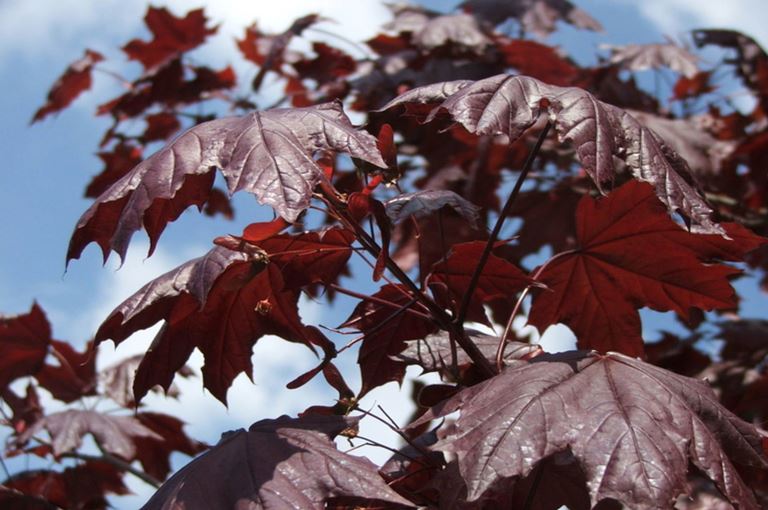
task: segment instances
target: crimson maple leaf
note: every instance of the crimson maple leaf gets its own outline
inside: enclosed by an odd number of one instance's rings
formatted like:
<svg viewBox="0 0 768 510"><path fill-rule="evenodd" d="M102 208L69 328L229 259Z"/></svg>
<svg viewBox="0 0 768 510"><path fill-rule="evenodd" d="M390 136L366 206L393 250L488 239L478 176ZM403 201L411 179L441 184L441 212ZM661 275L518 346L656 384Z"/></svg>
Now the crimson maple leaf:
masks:
<svg viewBox="0 0 768 510"><path fill-rule="evenodd" d="M91 72L94 65L105 59L101 54L92 50L86 50L84 57L70 64L63 74L54 84L48 94L46 103L36 111L31 123L42 120L51 113L60 111L67 107L84 91L90 89L92 83Z"/></svg>
<svg viewBox="0 0 768 510"><path fill-rule="evenodd" d="M4 391L11 382L20 377L34 374L42 367L52 339L50 325L41 307L35 303L29 313L12 317L0 317L0 344L3 354L0 358L0 392Z"/></svg>
<svg viewBox="0 0 768 510"><path fill-rule="evenodd" d="M200 124L188 130L164 148L141 163L106 190L81 217L71 239L67 259L78 258L87 244L94 241L99 244L106 260L111 249L124 258L130 239L134 232L144 226L150 238L150 254L167 223L174 220L190 205L202 207L210 195L216 167L221 170L230 193L243 190L253 193L261 203L270 204L286 221L293 222L309 205L314 187L324 174L313 158L314 152L329 150L343 152L381 167L386 167L376 146L376 139L367 133L355 129L343 112L339 101L306 108L278 109L252 113L243 117L219 119Z"/></svg>
<svg viewBox="0 0 768 510"><path fill-rule="evenodd" d="M703 310L734 308L738 302L728 278L740 273L732 267L710 263L713 259L741 261L745 254L767 241L737 224L724 224L723 228L733 240L717 235L691 234L669 218L649 185L631 180L599 202L588 196L582 198L576 212L577 249L554 256L541 270L537 280L548 288L536 292L529 317L530 322L543 332L549 325L563 321L577 335L579 347L607 352L612 350L635 356L643 355L643 344L638 309L645 306L660 311L673 310L686 319L692 306Z"/></svg>
<svg viewBox="0 0 768 510"><path fill-rule="evenodd" d="M726 410L705 382L684 377L621 354L602 355L580 352L538 356L528 363L518 362L491 379L462 391L447 401L433 408L413 425L460 410L460 417L433 449L457 454L461 475L466 483L468 501L476 500L502 480L527 475L539 463L556 453L570 450L584 473L593 506L603 499L612 498L633 509L669 508L676 496L688 491L686 476L690 462L713 481L730 502L740 508L757 508L752 492L742 481L733 464L767 467L768 463L763 447L765 433Z"/></svg>
<svg viewBox="0 0 768 510"><path fill-rule="evenodd" d="M55 365L47 363L36 373L35 377L41 386L47 389L57 399L68 403L83 397L96 395L96 354L93 343L89 342L85 347L82 353L77 351L68 343L56 340L51 341L52 352L57 361Z"/></svg>
<svg viewBox="0 0 768 510"><path fill-rule="evenodd" d="M275 334L287 340L321 347L326 352L332 352L333 346L319 333L308 333L298 314L299 289L287 287L278 265L267 261L267 254L263 251L255 257L217 246L204 256L186 263L150 282L116 308L98 330L96 340L112 339L118 344L137 330L146 328L161 320L166 322L138 367L134 384L134 394L137 402L157 383L168 390L176 371L182 368L194 349L198 348L204 355L203 382L216 398L226 404L226 393L233 379L241 372L252 373L251 350L256 341L265 334Z"/></svg>
<svg viewBox="0 0 768 510"><path fill-rule="evenodd" d="M584 90L573 87L556 87L525 76L510 76L502 74L474 82L465 80L437 83L413 89L390 101L382 110L386 110L412 103L438 103L427 117L430 121L444 111L469 131L479 135L506 134L512 142L521 137L526 130L535 124L543 112L547 112L561 142L571 142L575 149L577 159L601 191L604 183L613 182L615 172L619 170L614 160L620 158L637 179L652 184L660 200L673 212L678 211L691 220L694 229L706 233L725 233L722 229L710 219L711 209L695 189L686 181L689 171L687 164L655 133L643 125L625 110L603 102Z"/></svg>
<svg viewBox="0 0 768 510"><path fill-rule="evenodd" d="M331 439L346 429L355 427L357 420L343 417L315 415L299 419L292 419L284 416L275 420L263 420L255 423L246 431L241 429L224 434L220 442L209 451L182 469L167 481L143 508L147 510L192 507L203 501L210 510L224 510L244 506L258 510L270 508L297 508L323 510L329 497L350 496L411 507L410 503L388 487L377 471L377 467L367 459L339 452Z"/></svg>
<svg viewBox="0 0 768 510"><path fill-rule="evenodd" d="M447 259L434 265L433 270L427 281L430 286L450 307L457 309L467 291L478 261L486 243L478 241L454 244ZM497 256L491 254L479 277L472 299L467 317L472 320L486 322L487 320L482 305L494 300L514 301L516 293L533 281L515 265Z"/></svg>
<svg viewBox="0 0 768 510"><path fill-rule="evenodd" d="M158 8L149 6L144 19L147 26L153 34L153 39L148 42L137 39L131 41L122 48L131 60L139 60L147 71L158 68L179 54L192 49L202 44L209 35L216 33L217 27L209 28L205 27L207 20L202 9L190 10L184 18L177 17L164 8Z"/></svg>

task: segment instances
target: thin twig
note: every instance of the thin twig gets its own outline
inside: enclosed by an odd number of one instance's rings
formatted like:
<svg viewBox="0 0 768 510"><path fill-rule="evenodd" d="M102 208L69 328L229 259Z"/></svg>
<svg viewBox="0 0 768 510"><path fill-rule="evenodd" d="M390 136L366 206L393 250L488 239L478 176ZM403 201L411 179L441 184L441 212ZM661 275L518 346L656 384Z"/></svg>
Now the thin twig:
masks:
<svg viewBox="0 0 768 510"><path fill-rule="evenodd" d="M333 289L340 293L363 300L367 300L399 310L404 307L405 311L424 319L431 320L431 316L425 313L413 309L409 307L417 303L417 299L413 298L410 302L404 305L396 303L371 295L361 294L332 283L327 286Z"/></svg>
<svg viewBox="0 0 768 510"><path fill-rule="evenodd" d="M113 455L106 452L103 452L102 456L97 456L85 454L77 452L66 452L61 455L62 457L66 457L89 461L98 461L105 462L119 469L127 472L135 476L153 487L158 488L162 485L162 482L148 474L134 467L129 463Z"/></svg>
<svg viewBox="0 0 768 510"><path fill-rule="evenodd" d="M496 366L498 371L502 371L504 351L506 344L506 340L511 330L512 323L519 310L525 298L533 285L535 285L542 272L554 261L566 255L574 253L575 250L568 250L559 253L553 256L540 266L532 276L533 283L529 284L521 293L517 300L509 317L504 330L500 338L496 353Z"/></svg>
<svg viewBox="0 0 768 510"><path fill-rule="evenodd" d="M529 154L514 186L496 222L470 280L467 290L463 297L455 322L460 325L463 325L470 304L482 272L486 264L500 232L506 217L510 212L513 205L521 189L523 183L532 166L534 161L540 150L542 144L551 129L551 124L549 121L543 129L538 138L535 145Z"/></svg>

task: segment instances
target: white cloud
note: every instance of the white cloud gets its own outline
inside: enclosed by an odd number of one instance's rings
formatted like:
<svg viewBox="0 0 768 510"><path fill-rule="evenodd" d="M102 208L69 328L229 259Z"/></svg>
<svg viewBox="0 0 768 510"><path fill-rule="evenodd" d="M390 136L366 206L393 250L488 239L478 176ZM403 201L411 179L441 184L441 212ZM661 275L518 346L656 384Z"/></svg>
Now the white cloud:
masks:
<svg viewBox="0 0 768 510"><path fill-rule="evenodd" d="M753 37L764 47L768 46L768 25L764 16L766 5L765 0L732 0L727 2L694 0L645 0L641 2L628 2L637 7L640 12L658 27L662 32L674 36L686 31L698 28L726 28L740 30Z"/></svg>

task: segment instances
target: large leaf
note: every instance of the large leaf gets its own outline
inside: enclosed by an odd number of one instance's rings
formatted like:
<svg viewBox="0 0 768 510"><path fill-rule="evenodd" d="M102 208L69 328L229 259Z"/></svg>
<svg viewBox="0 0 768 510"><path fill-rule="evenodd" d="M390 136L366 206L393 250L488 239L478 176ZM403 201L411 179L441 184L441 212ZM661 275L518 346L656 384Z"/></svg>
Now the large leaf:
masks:
<svg viewBox="0 0 768 510"><path fill-rule="evenodd" d="M595 353L571 352L558 355L542 355L527 363L514 364L492 379L463 391L429 412L420 422L460 410L456 424L434 448L457 454L461 474L467 484L469 501L476 500L504 478L525 476L543 460L558 452L571 450L584 472L593 505L606 498L614 498L633 510L669 508L679 494L687 492L686 474L691 463L713 481L727 498L739 508L757 508L753 495L742 481L733 464L767 467L768 463L762 445L766 434L738 418L720 405L715 394L704 382L684 377L620 354L599 355Z"/></svg>
<svg viewBox="0 0 768 510"><path fill-rule="evenodd" d="M678 211L690 218L695 231L724 234L723 230L710 219L711 209L693 187L686 181L689 171L686 163L653 132L624 110L600 101L584 90L571 87L556 87L525 76L498 75L484 80L444 82L417 88L403 94L386 105L384 110L411 103L439 103L426 119L432 119L442 111L446 111L469 131L481 135L506 134L512 141L516 140L546 112L562 142L570 142L576 150L576 157L601 191L604 183L613 182L615 172L619 170L614 159L622 159L635 178L652 184L658 196L671 211Z"/></svg>
<svg viewBox="0 0 768 510"><path fill-rule="evenodd" d="M345 429L354 425L354 420L347 418L317 416L299 419L292 419L284 416L275 420L263 420L253 424L248 431L240 430L227 433L216 446L181 470L165 483L143 508L145 510L198 508L203 501L205 508L212 510L239 508L282 510L287 509L323 509L329 497L350 496L400 505L411 506L408 502L387 486L377 472L377 467L368 460L338 451L331 439Z"/></svg>
<svg viewBox="0 0 768 510"><path fill-rule="evenodd" d="M156 383L168 389L175 373L183 366L195 348L200 349L205 359L203 370L204 385L221 401L226 403L226 393L233 379L242 371L250 375L252 370L251 354L254 343L265 334L275 334L285 339L310 345L323 339L315 335L308 335L299 315L297 306L299 291L285 287L281 271L276 264L266 263L266 253L249 262L245 254L216 246L204 257L190 261L149 283L117 308L97 331L97 340L113 339L117 344L137 330L146 328L161 320L166 321L137 370L134 391L137 402ZM331 347L322 343L324 350Z"/></svg>
<svg viewBox="0 0 768 510"><path fill-rule="evenodd" d="M161 440L161 436L145 426L134 417L107 415L93 411L79 410L68 410L48 415L39 420L18 437L20 442L25 442L43 430L48 431L51 437L53 454L57 456L77 449L81 446L83 435L92 434L104 450L127 460L134 460L136 453L135 437L146 437Z"/></svg>
<svg viewBox="0 0 768 510"><path fill-rule="evenodd" d="M692 306L704 310L733 308L738 304L729 278L740 272L732 267L710 263L714 259L738 261L748 252L764 243L763 239L737 224L723 224L732 241L717 235L691 234L671 220L647 184L631 181L598 202L587 195L582 198L576 212L577 249L551 258L537 279L548 288L536 293L530 314L530 322L543 332L549 325L563 321L577 336L580 347L604 351L618 351L635 356L643 355L643 344L638 308L646 306L659 311L673 310L686 319Z"/></svg>
<svg viewBox="0 0 768 510"><path fill-rule="evenodd" d="M213 120L191 128L161 150L141 163L106 190L81 217L71 239L67 259L78 258L88 242L99 243L105 258L112 249L124 258L132 234L144 225L150 238L150 254L167 223L175 219L190 205L202 206L210 195L215 169L220 168L230 193L242 190L253 193L261 203L271 205L286 221L293 222L309 205L313 190L322 175L322 170L312 158L316 152L330 150L344 152L378 166L387 167L377 150L375 137L354 128L342 110L339 101L306 108L269 110L240 117Z"/></svg>

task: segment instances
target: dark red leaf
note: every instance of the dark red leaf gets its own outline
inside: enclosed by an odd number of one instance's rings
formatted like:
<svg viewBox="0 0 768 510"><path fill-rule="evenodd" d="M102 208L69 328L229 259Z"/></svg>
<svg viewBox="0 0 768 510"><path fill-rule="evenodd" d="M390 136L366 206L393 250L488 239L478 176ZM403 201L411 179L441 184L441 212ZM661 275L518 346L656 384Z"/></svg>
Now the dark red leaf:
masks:
<svg viewBox="0 0 768 510"><path fill-rule="evenodd" d="M53 454L57 457L81 447L83 435L92 434L103 449L108 452L127 460L132 460L136 458L136 444L133 438L140 437L149 437L157 439L162 439L159 435L143 425L135 418L131 416L125 416L107 415L93 411L79 410L68 410L47 415L39 420L19 436L19 443L25 443L37 434L45 430L50 434Z"/></svg>
<svg viewBox="0 0 768 510"><path fill-rule="evenodd" d="M556 48L542 44L536 41L520 39L498 39L497 45L504 57L505 63L515 69L521 74L529 76L554 85L563 86L573 85L579 74L579 69L568 59L562 56Z"/></svg>
<svg viewBox="0 0 768 510"><path fill-rule="evenodd" d="M115 182L121 178L133 168L141 162L143 158L141 148L126 142L122 142L115 145L110 152L100 152L97 154L104 164L104 168L101 173L93 177L86 189L85 196L89 198L95 198L99 196Z"/></svg>
<svg viewBox="0 0 768 510"><path fill-rule="evenodd" d="M102 385L104 395L110 398L123 407L128 408L136 408L138 403L134 400L133 387L135 379L135 374L143 357L143 354L138 354L124 359L115 364L108 367L101 371L99 375L100 381ZM171 386L166 392L166 397L174 397L178 396L178 388ZM187 367L183 367L178 371L181 376L187 377L195 374Z"/></svg>
<svg viewBox="0 0 768 510"><path fill-rule="evenodd" d="M158 8L149 6L144 19L147 26L152 33L153 39L148 42L137 39L131 41L123 47L123 51L128 55L129 59L138 60L148 72L163 65L180 54L195 48L204 42L208 36L216 33L217 27L209 28L205 26L207 22L203 9L190 10L184 18L177 17L164 8Z"/></svg>
<svg viewBox="0 0 768 510"><path fill-rule="evenodd" d="M701 71L690 77L682 76L675 82L673 89L673 99L682 100L696 97L715 89L710 83L711 72Z"/></svg>
<svg viewBox="0 0 768 510"><path fill-rule="evenodd" d="M32 384L28 384L26 390L25 397L20 397L13 392L10 388L6 388L0 394L3 400L10 408L13 414L8 421L16 434L22 433L32 424L42 417L44 413L36 390Z"/></svg>
<svg viewBox="0 0 768 510"><path fill-rule="evenodd" d="M645 306L660 311L673 310L686 319L691 307L707 310L734 308L737 303L728 278L740 272L728 266L710 263L714 259L733 261L742 260L745 254L766 242L737 224L723 224L732 241L717 235L691 234L671 220L647 184L631 181L598 202L587 195L581 199L576 216L578 248L549 260L538 278L548 289L536 292L530 314L530 322L543 332L552 323L563 322L573 330L581 348L595 349L602 352L617 351L634 356L643 355L643 344L638 309Z"/></svg>
<svg viewBox="0 0 768 510"><path fill-rule="evenodd" d="M147 125L141 137L142 142L146 144L153 141L161 140L165 140L180 129L181 125L175 114L167 112L160 112L155 114L147 115L145 119ZM136 162L131 168L137 164Z"/></svg>
<svg viewBox="0 0 768 510"><path fill-rule="evenodd" d="M456 310L467 292L470 281L486 243L477 241L453 245L447 260L437 263L427 281L431 288L446 301L446 305ZM513 304L517 298L516 294L532 282L528 275L513 264L491 253L489 258L480 276L472 298L468 316L470 320L485 322L486 320L482 305L494 300L501 300Z"/></svg>
<svg viewBox="0 0 768 510"><path fill-rule="evenodd" d="M122 473L112 465L104 462L90 460L73 467L69 467L60 472L49 470L32 470L19 472L2 484L16 492L17 498L6 501L2 497L8 494L0 488L0 502L5 508L23 510L49 510L62 508L95 510L106 509L110 507L107 495L112 494L123 495L131 493L122 480ZM26 498L17 496L25 493Z"/></svg>
<svg viewBox="0 0 768 510"><path fill-rule="evenodd" d="M352 253L351 245L355 239L353 234L340 228L331 228L323 232L307 232L297 235L279 234L257 243L269 256L270 262L279 268L283 276L285 288L297 290L309 284L320 282L327 285L334 282L341 273L346 269L348 260Z"/></svg>
<svg viewBox="0 0 768 510"><path fill-rule="evenodd" d="M283 508L324 509L326 499L335 496L353 496L398 505L412 506L408 502L387 486L378 474L376 466L367 459L338 451L331 439L345 429L355 426L355 420L346 417L314 415L300 419L282 417L276 420L263 420L252 425L248 431L240 430L227 433L216 446L181 470L165 483L143 508L147 510L191 508L203 500L210 510L229 509L244 505L254 509Z"/></svg>
<svg viewBox="0 0 768 510"><path fill-rule="evenodd" d="M90 50L85 50L85 56L69 65L62 76L58 78L49 92L46 102L34 115L32 123L39 121L51 114L62 110L68 106L83 92L91 88L92 81L91 72L94 65L104 59L100 53Z"/></svg>
<svg viewBox="0 0 768 510"><path fill-rule="evenodd" d="M438 329L432 321L409 313L400 309L408 305L414 306L405 288L401 286L396 287L388 284L382 287L373 297L390 302L394 306L389 306L373 300L364 300L358 304L343 326L356 329L364 334L358 357L361 372L362 384L359 397L376 387L391 381L402 382L405 373L406 363L392 359L406 347L405 341L424 337Z"/></svg>
<svg viewBox="0 0 768 510"><path fill-rule="evenodd" d="M244 228L241 239L252 244L256 244L277 234L289 226L289 223L281 218L268 222L252 223Z"/></svg>
<svg viewBox="0 0 768 510"><path fill-rule="evenodd" d="M309 204L314 187L322 175L322 170L311 158L317 150L331 150L343 152L381 167L386 166L377 150L375 137L354 128L342 111L340 103L328 103L301 109L280 109L253 113L244 117L213 120L193 127L157 153L145 160L104 192L80 219L71 240L67 259L78 258L87 243L98 242L106 259L112 249L124 258L130 238L142 225L148 230L152 247L168 221L172 221L189 205L203 206L210 193L215 168L220 168L231 193L244 190L254 194L260 202L270 205L287 221L293 222Z"/></svg>
<svg viewBox="0 0 768 510"><path fill-rule="evenodd" d="M234 210L231 201L225 192L215 186L211 191L203 210L203 213L208 216L213 216L220 214L225 218L230 220L234 219Z"/></svg>
<svg viewBox="0 0 768 510"><path fill-rule="evenodd" d="M316 81L321 84L346 76L352 73L356 70L357 65L354 59L344 52L338 49L321 42L313 42L312 47L316 55L313 59L302 59L292 64L302 79L311 79Z"/></svg>
<svg viewBox="0 0 768 510"><path fill-rule="evenodd" d="M166 414L143 412L135 415L140 423L160 436L159 438L147 437L135 437L134 441L137 447L136 457L146 473L159 480L164 480L171 470L170 457L173 452L180 452L189 456L193 456L205 450L208 446L197 441L190 439L183 430L184 423L175 417Z"/></svg>
<svg viewBox="0 0 768 510"><path fill-rule="evenodd" d="M59 364L54 365L47 363L34 375L41 386L47 389L56 399L69 403L86 396L97 395L96 354L93 343L89 342L82 353L78 352L68 343L52 339L51 346L52 353Z"/></svg>
<svg viewBox="0 0 768 510"><path fill-rule="evenodd" d="M652 184L659 198L672 212L679 211L689 217L695 230L705 233L725 233L722 229L710 219L711 209L685 178L689 172L684 161L665 145L661 138L624 110L598 100L591 94L581 89L555 87L529 77L499 75L475 82L461 81L438 83L414 89L389 102L383 110L410 103L439 103L426 119L431 120L442 111L446 111L470 132L480 135L506 134L512 142L521 137L525 131L536 123L543 111L547 111L561 141L573 143L578 159L600 190L605 182L613 182L615 172L621 168L615 165L615 158L622 159L635 178Z"/></svg>
<svg viewBox="0 0 768 510"><path fill-rule="evenodd" d="M733 464L767 467L768 463L763 447L764 433L725 410L705 382L687 378L619 354L600 355L593 353L571 352L558 355L542 355L527 363L513 364L498 376L465 390L430 411L419 422L460 410L455 427L433 448L456 454L462 476L467 485L469 501L475 501L502 479L527 475L545 458L570 448L586 478L592 506L606 498L613 498L633 509L668 508L678 495L688 491L686 476L690 462L710 479L731 502L741 508L757 508L752 492L742 481Z"/></svg>
<svg viewBox="0 0 768 510"><path fill-rule="evenodd" d="M0 391L4 391L11 382L20 377L32 375L42 367L51 342L51 329L45 314L40 306L34 303L28 313L12 317L0 317L0 344L3 354L0 358Z"/></svg>

